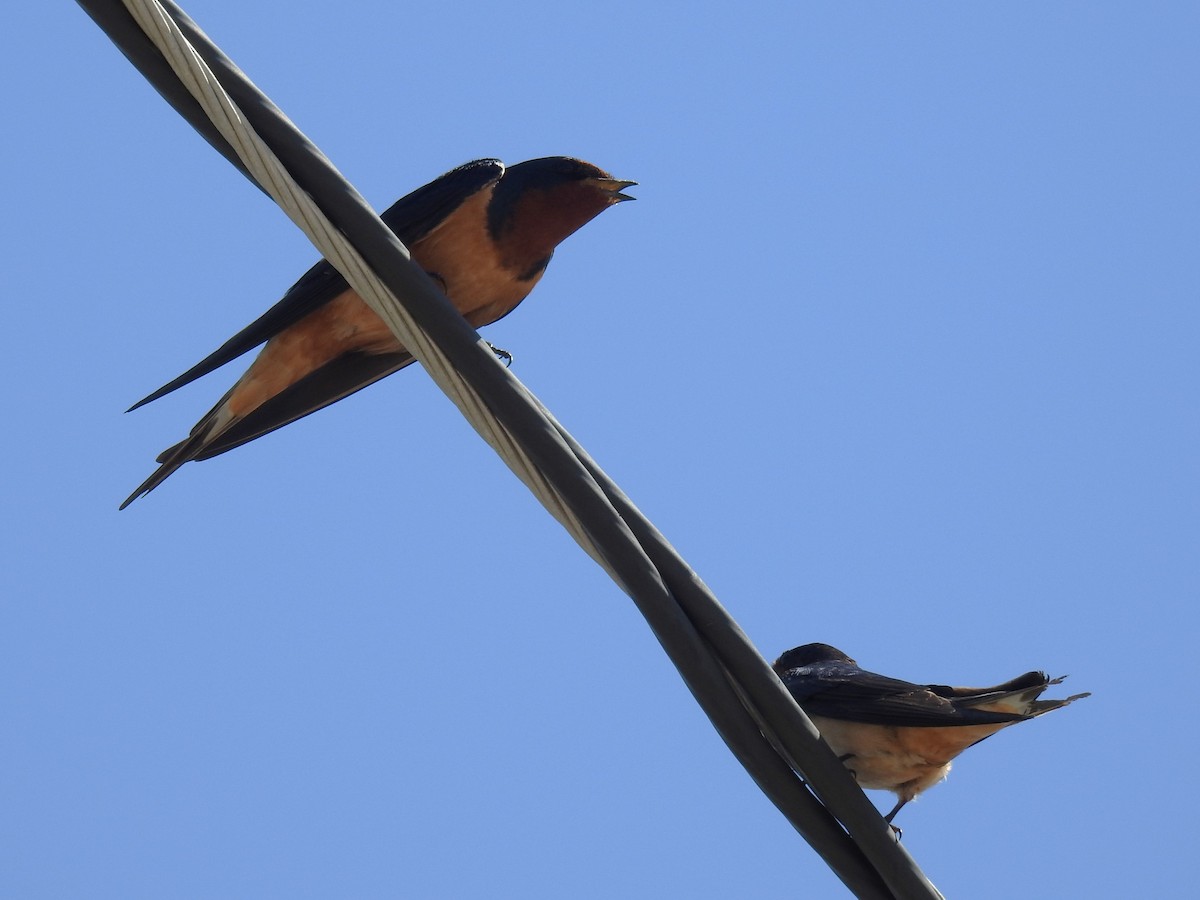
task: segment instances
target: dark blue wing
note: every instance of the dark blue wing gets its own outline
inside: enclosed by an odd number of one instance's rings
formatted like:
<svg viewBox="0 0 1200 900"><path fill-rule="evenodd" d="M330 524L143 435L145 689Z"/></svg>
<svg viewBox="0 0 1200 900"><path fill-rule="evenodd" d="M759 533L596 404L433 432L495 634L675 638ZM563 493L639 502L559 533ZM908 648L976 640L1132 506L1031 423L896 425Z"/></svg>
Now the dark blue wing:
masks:
<svg viewBox="0 0 1200 900"><path fill-rule="evenodd" d="M927 727L1008 723L1026 718L1016 714L985 712L963 705L960 698L950 699L932 691L929 687L879 675L842 662L821 662L784 671L780 677L806 713L836 719L892 726Z"/></svg>

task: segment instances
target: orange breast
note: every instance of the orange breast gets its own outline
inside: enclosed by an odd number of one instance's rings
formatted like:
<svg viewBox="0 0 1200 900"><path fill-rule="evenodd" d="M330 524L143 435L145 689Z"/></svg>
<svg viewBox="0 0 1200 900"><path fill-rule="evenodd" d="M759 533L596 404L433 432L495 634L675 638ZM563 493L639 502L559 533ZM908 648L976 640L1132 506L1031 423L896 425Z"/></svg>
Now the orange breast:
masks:
<svg viewBox="0 0 1200 900"><path fill-rule="evenodd" d="M866 788L891 790L907 800L941 780L948 773L951 761L970 746L1007 725L928 727L898 727L859 723L813 716L813 720L822 736L838 756L853 755L844 765L854 771L859 784Z"/></svg>
<svg viewBox="0 0 1200 900"><path fill-rule="evenodd" d="M480 192L472 197L412 248L414 258L425 271L436 274L444 284L447 295L466 320L476 327L491 323L507 314L526 297L538 279L518 281L516 271L505 266L495 242L486 229L487 208L491 192Z"/></svg>
<svg viewBox="0 0 1200 900"><path fill-rule="evenodd" d="M243 417L308 374L349 352L386 353L403 349L386 326L351 289L346 291L269 341L232 392L227 408L234 417ZM481 191L469 199L443 222L410 248L415 261L426 271L438 275L450 300L473 326L488 324L508 313L527 296L537 279L520 282L504 267L486 228L486 209L491 191Z"/></svg>

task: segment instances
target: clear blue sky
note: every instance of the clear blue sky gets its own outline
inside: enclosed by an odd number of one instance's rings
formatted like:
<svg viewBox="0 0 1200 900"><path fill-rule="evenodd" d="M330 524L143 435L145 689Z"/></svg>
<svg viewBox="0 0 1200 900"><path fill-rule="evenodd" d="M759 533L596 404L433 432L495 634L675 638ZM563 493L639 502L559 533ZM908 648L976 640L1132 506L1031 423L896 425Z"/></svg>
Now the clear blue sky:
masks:
<svg viewBox="0 0 1200 900"><path fill-rule="evenodd" d="M1196 725L1177 701L1197 679L1198 424L1200 7L1190 3L858 4L435 3L189 0L184 7L379 207L466 159L574 154L640 183L636 196L565 242L532 298L486 335L516 354L515 369L670 538L769 657L808 640L835 643L872 669L919 681L990 683L1043 667L1093 698L985 742L900 817L906 846L949 898L1185 896L1194 886ZM72 2L11 5L5 15L9 129L0 154L6 175L2 604L0 628L0 896L21 898L844 897L840 885L758 791L711 729L628 599L578 550L416 368L219 460L186 466L155 493L119 515L116 506L242 371L237 364L129 416L124 408L202 357L271 304L316 257L299 232L170 110Z"/></svg>

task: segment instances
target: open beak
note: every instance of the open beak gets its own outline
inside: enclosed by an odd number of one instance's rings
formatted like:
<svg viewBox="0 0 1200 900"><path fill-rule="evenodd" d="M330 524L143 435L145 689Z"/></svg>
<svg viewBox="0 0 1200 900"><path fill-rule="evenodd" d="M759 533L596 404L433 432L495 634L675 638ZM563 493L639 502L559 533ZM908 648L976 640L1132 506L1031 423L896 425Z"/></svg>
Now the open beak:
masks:
<svg viewBox="0 0 1200 900"><path fill-rule="evenodd" d="M611 178L596 178L594 181L598 188L610 194L614 203L629 200L637 199L621 192L626 188L637 185L637 182L633 181L618 180Z"/></svg>

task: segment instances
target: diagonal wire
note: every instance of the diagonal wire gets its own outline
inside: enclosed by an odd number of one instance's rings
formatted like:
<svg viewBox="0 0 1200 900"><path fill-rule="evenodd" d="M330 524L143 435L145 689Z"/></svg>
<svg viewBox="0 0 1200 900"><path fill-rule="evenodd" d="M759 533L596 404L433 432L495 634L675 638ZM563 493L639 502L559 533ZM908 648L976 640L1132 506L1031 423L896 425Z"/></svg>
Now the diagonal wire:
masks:
<svg viewBox="0 0 1200 900"><path fill-rule="evenodd" d="M418 268L399 242L326 160L171 1L125 0L124 6L137 11L161 50L154 50L117 1L77 0L153 84L216 147L279 202L398 335L486 439L576 539L633 598L715 727L761 788L855 894L861 897L935 898L940 896L905 852L746 637L684 561L573 440L494 357ZM793 774L793 763L804 772L822 799L854 837L854 843ZM332 247L344 230L360 250ZM372 286L373 268L392 291ZM274 154L253 132L269 136ZM320 208L307 202L309 193L321 199ZM294 188L290 172L307 190ZM236 97L236 104L225 95L222 84ZM330 226L321 210L339 225Z"/></svg>

